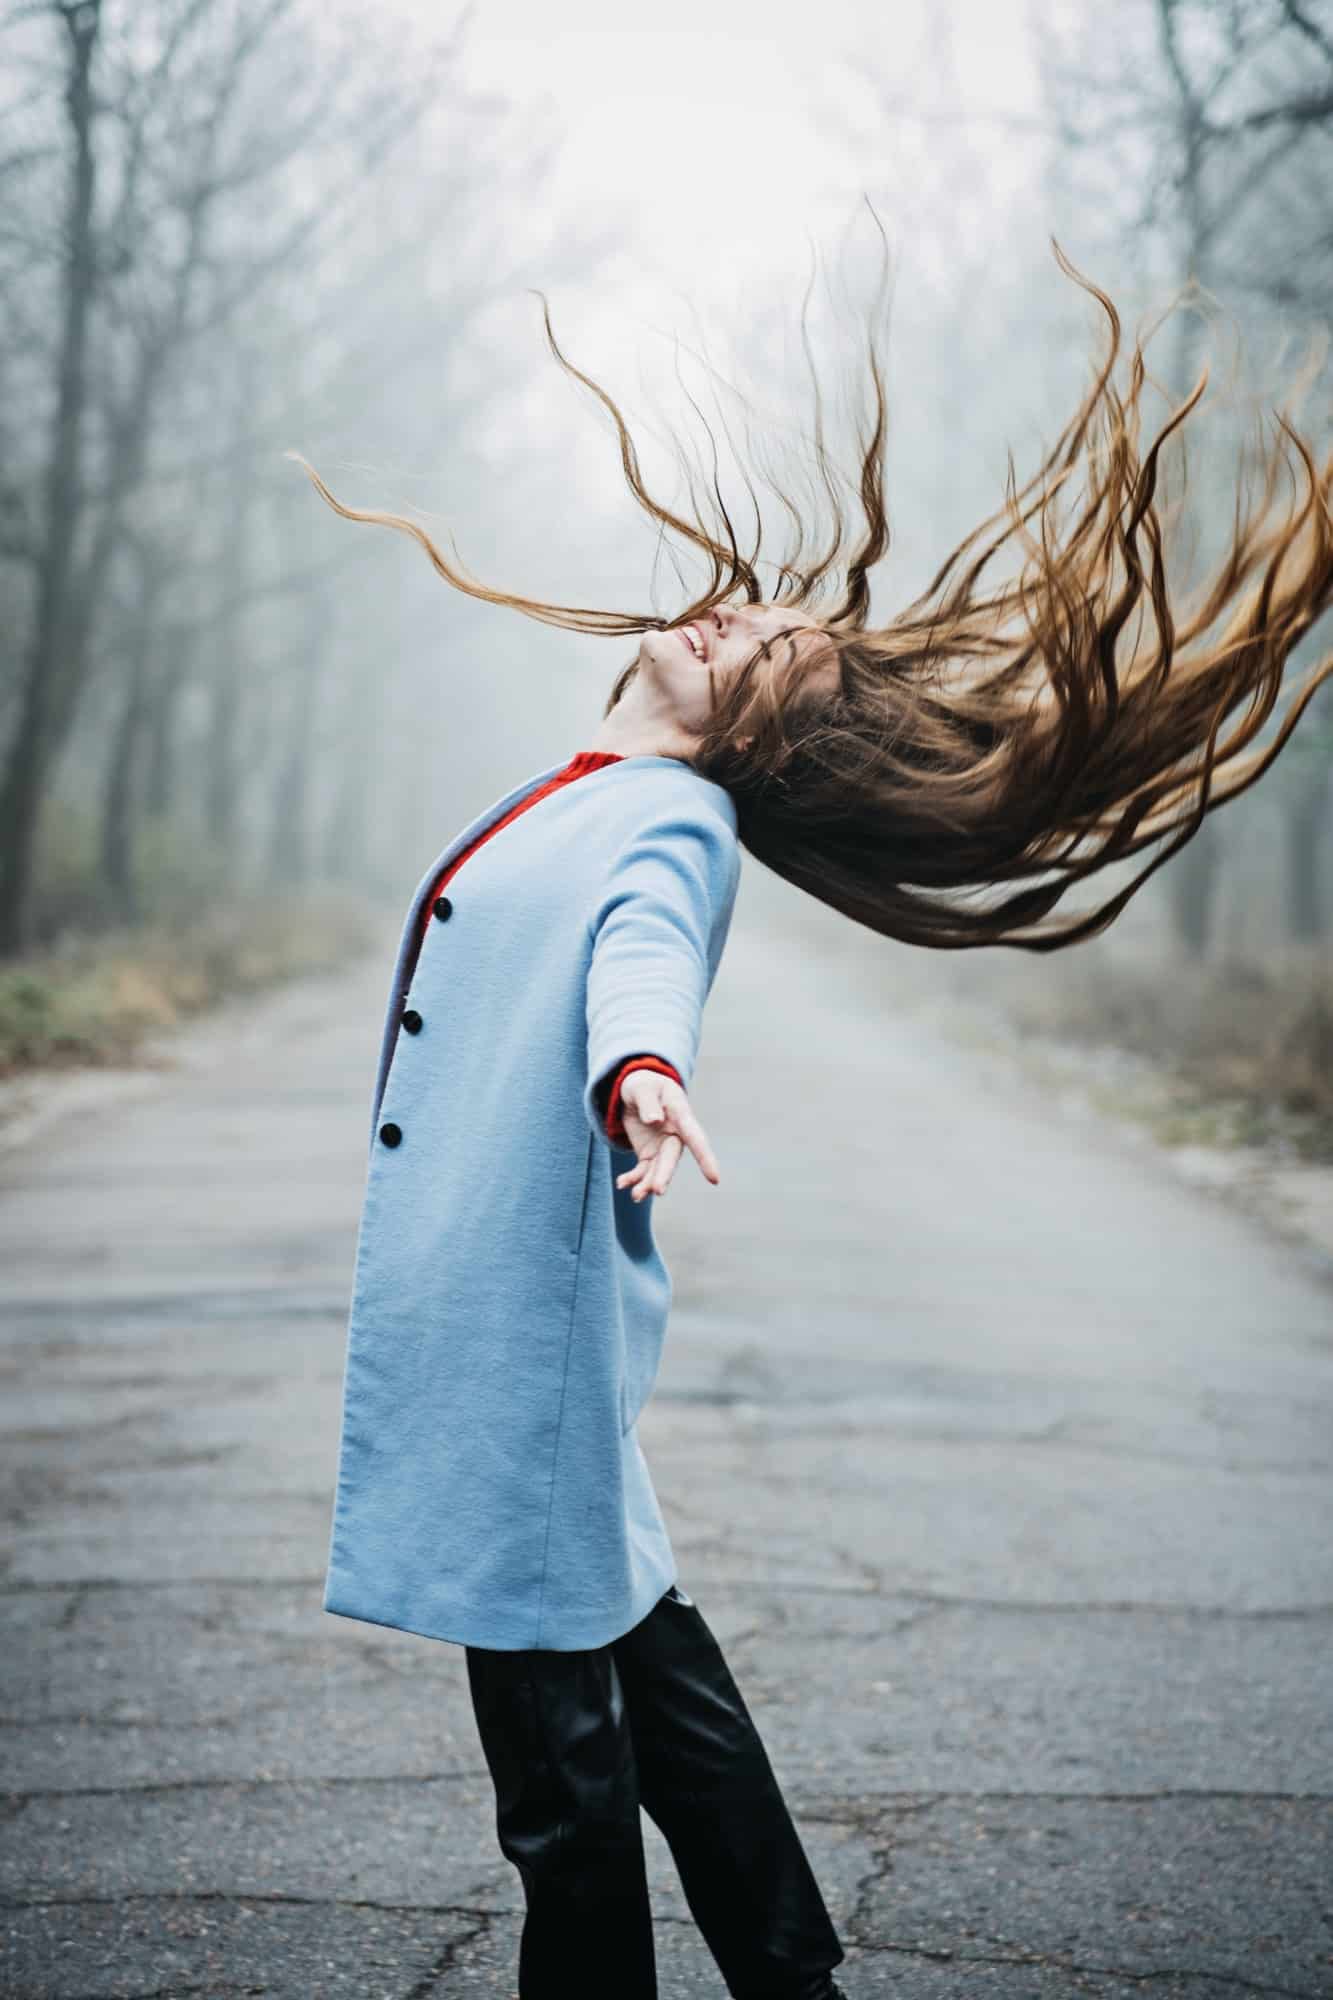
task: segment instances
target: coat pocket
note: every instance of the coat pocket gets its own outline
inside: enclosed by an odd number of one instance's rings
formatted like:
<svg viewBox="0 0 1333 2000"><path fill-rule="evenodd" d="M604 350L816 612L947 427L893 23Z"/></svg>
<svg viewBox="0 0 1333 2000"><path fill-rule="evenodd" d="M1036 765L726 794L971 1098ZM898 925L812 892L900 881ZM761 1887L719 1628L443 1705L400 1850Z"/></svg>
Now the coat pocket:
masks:
<svg viewBox="0 0 1333 2000"><path fill-rule="evenodd" d="M639 1418L655 1387L664 1346L670 1294L670 1281L664 1267L660 1267L664 1294L653 1316L654 1326L626 1329L620 1404L621 1434L628 1432Z"/></svg>
<svg viewBox="0 0 1333 2000"><path fill-rule="evenodd" d="M662 1355L673 1289L670 1271L654 1237L652 1196L637 1204L629 1190L612 1189L615 1236L614 1256L618 1297L620 1386L619 1415L622 1435L633 1426L652 1392Z"/></svg>

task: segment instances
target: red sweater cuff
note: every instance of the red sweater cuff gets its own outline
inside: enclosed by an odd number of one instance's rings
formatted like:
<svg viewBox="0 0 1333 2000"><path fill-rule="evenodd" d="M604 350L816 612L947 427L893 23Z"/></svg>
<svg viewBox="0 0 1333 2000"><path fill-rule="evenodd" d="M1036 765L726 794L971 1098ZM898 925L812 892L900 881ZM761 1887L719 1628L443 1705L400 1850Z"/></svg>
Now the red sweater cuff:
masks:
<svg viewBox="0 0 1333 2000"><path fill-rule="evenodd" d="M664 1074L683 1085L681 1077L675 1067L667 1061L652 1055L641 1055L629 1058L620 1067L612 1081L605 1111L605 1127L610 1141L622 1147L628 1147L629 1143L620 1106L620 1099L623 1082L632 1069L648 1068Z"/></svg>

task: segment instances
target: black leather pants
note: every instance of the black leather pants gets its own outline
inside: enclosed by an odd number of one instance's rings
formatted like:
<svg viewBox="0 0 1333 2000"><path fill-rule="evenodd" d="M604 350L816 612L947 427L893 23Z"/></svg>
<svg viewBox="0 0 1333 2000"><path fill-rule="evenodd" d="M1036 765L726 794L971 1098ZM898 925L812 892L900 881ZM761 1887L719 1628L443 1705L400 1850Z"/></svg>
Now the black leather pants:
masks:
<svg viewBox="0 0 1333 2000"><path fill-rule="evenodd" d="M692 1600L674 1587L635 1628L605 1647L577 1652L466 1650L469 1683L483 1749L496 1788L499 1846L520 1873L527 1905L518 1963L520 2000L656 2000L655 1960L640 1817L642 1805L670 1845L688 1905L735 2000L799 2000L844 1954L759 1736L715 1639Z"/></svg>

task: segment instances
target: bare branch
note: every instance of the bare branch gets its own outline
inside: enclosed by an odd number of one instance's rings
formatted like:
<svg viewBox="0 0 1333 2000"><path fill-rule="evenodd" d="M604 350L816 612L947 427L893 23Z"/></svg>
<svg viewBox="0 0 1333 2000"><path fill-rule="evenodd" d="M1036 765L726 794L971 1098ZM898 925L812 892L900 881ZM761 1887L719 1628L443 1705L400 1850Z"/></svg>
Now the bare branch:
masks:
<svg viewBox="0 0 1333 2000"><path fill-rule="evenodd" d="M1279 0L1284 15L1302 34L1319 48L1329 61L1333 63L1333 38L1312 19L1304 6L1297 4L1297 0Z"/></svg>
<svg viewBox="0 0 1333 2000"><path fill-rule="evenodd" d="M1214 124L1205 119L1201 120L1201 128L1211 140L1224 141L1248 132L1259 132L1277 124L1323 127L1333 115L1333 84L1322 90L1270 105L1235 118L1224 124Z"/></svg>

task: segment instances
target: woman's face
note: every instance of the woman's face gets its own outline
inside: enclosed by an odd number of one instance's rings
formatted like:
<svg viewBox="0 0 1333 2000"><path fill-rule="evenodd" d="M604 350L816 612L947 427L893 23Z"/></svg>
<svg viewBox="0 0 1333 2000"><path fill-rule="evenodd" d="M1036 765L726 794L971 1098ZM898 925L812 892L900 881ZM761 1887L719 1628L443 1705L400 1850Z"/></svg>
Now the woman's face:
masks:
<svg viewBox="0 0 1333 2000"><path fill-rule="evenodd" d="M654 707L666 711L681 729L694 736L702 733L725 686L762 643L772 641L770 650L756 665L756 674L786 674L789 668L798 675L801 683L836 693L839 683L837 654L823 637L823 628L809 614L790 606L748 603L740 606L721 604L680 625L643 634L638 652L637 675L654 698Z"/></svg>

